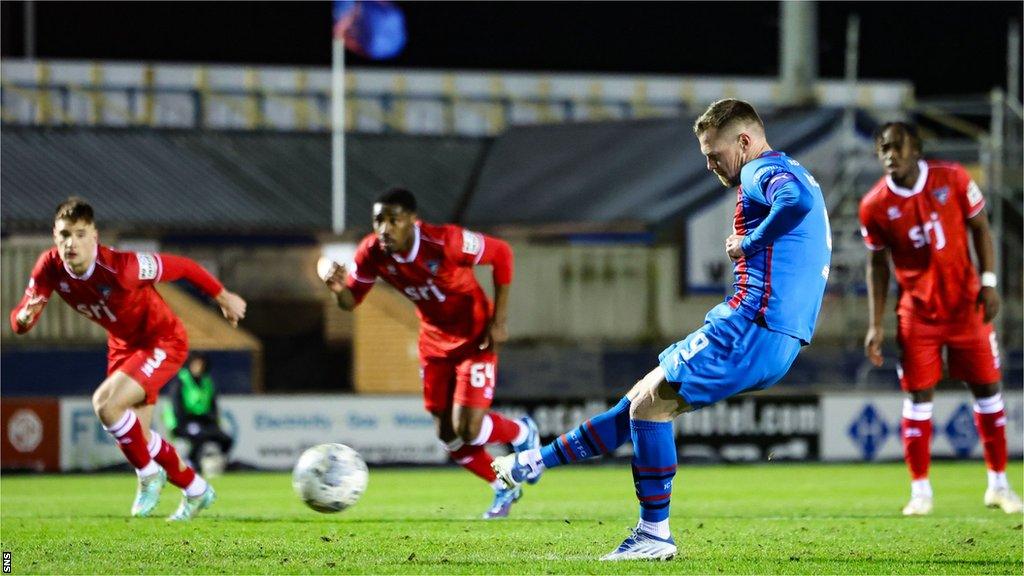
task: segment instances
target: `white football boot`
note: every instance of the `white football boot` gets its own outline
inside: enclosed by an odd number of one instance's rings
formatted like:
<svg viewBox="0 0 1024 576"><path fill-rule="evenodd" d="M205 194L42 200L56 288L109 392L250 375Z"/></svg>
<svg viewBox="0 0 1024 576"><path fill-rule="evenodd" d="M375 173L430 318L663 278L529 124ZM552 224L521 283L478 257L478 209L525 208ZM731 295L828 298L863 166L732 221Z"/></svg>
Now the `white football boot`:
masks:
<svg viewBox="0 0 1024 576"><path fill-rule="evenodd" d="M995 489L991 488L987 489L984 496L984 502L985 506L993 508L1001 508L1006 514L1014 514L1021 513L1023 508L1021 499L1010 487L1004 487Z"/></svg>
<svg viewBox="0 0 1024 576"><path fill-rule="evenodd" d="M905 516L921 516L931 514L933 507L933 497L917 495L919 496L913 496L908 503L902 510L902 514Z"/></svg>
<svg viewBox="0 0 1024 576"><path fill-rule="evenodd" d="M616 550L600 558L601 561L646 560L670 560L677 554L677 547L672 536L663 539L643 531L638 528L633 528L630 534L619 546Z"/></svg>

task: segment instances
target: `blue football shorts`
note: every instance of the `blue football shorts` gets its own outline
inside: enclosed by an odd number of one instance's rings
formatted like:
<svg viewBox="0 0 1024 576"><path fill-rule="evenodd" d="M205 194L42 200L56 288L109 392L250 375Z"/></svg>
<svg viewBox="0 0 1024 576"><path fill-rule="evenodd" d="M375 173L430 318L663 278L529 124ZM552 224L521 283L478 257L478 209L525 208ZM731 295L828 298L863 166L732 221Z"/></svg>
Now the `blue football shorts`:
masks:
<svg viewBox="0 0 1024 576"><path fill-rule="evenodd" d="M743 392L765 389L774 384L784 376L794 361L801 347L800 339L789 335L772 331L746 318L723 302L707 313L703 326L680 341L666 348L659 356L659 362L665 373L666 379L693 409L698 409Z"/></svg>

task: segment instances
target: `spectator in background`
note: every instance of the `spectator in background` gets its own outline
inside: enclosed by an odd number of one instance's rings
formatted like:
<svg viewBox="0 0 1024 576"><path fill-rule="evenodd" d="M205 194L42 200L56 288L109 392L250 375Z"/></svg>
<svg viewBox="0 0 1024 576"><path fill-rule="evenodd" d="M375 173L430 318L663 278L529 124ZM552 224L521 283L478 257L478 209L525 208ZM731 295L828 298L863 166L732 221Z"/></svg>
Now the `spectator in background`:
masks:
<svg viewBox="0 0 1024 576"><path fill-rule="evenodd" d="M186 367L181 369L169 387L171 403L164 406L164 422L170 434L178 439L186 440L189 444L187 457L194 467L198 465L205 476L215 475L223 472L233 441L220 427L215 385L209 373L210 364L208 358L200 353L194 353L189 360Z"/></svg>

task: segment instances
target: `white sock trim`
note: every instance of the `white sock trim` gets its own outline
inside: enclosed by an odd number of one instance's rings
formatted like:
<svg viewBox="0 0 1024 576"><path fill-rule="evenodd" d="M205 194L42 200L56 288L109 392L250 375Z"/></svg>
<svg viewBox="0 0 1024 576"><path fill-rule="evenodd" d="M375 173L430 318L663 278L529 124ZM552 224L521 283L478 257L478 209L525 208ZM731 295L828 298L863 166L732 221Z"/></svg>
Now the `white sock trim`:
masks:
<svg viewBox="0 0 1024 576"><path fill-rule="evenodd" d="M196 474L193 480L184 490L185 495L189 497L195 497L204 493L208 487L208 483L198 474Z"/></svg>
<svg viewBox="0 0 1024 576"><path fill-rule="evenodd" d="M931 420L933 412L934 406L933 402L914 403L910 398L904 399L902 417L910 420L921 421Z"/></svg>
<svg viewBox="0 0 1024 576"><path fill-rule="evenodd" d="M911 491L912 497L919 497L917 496L932 498L933 494L930 482L926 477L925 479L915 480L911 481Z"/></svg>
<svg viewBox="0 0 1024 576"><path fill-rule="evenodd" d="M113 425L109 427L104 427L108 432L116 438L119 438L125 435L134 425L138 418L132 410L127 410L123 416Z"/></svg>
<svg viewBox="0 0 1024 576"><path fill-rule="evenodd" d="M148 444L148 450L151 457L154 458L159 452L161 445L162 439L156 431L152 430L150 432L151 436L150 440Z"/></svg>
<svg viewBox="0 0 1024 576"><path fill-rule="evenodd" d="M653 522L640 519L637 526L640 530L663 539L669 538L671 534L669 526L669 520L667 520Z"/></svg>
<svg viewBox="0 0 1024 576"><path fill-rule="evenodd" d="M159 472L160 468L156 462L151 460L147 465L140 469L136 469L137 476L141 478L150 476Z"/></svg>
<svg viewBox="0 0 1024 576"><path fill-rule="evenodd" d="M989 398L977 398L973 406L974 411L981 414L992 414L1004 410L1004 402L1001 396L1001 393L997 393Z"/></svg>
<svg viewBox="0 0 1024 576"><path fill-rule="evenodd" d="M531 470L531 474L534 475L543 471L546 467L544 463L539 449L534 449L521 452L517 457L518 464L528 466Z"/></svg>
<svg viewBox="0 0 1024 576"><path fill-rule="evenodd" d="M490 415L484 415L481 424L480 430L478 435L474 440L470 442L471 445L480 446L486 444L488 439L489 439L493 430L493 422Z"/></svg>
<svg viewBox="0 0 1024 576"><path fill-rule="evenodd" d="M514 421L519 427L519 431L516 437L513 439L512 444L517 445L521 444L526 441L529 435L529 428L526 424L519 420Z"/></svg>
<svg viewBox="0 0 1024 576"><path fill-rule="evenodd" d="M1009 487L1008 480L1005 471L1001 472L996 472L992 470L987 470L988 480L988 489L1004 489Z"/></svg>
<svg viewBox="0 0 1024 576"><path fill-rule="evenodd" d="M449 453L454 452L462 448L465 444L462 439L458 438L450 442L446 443L442 442L444 449Z"/></svg>

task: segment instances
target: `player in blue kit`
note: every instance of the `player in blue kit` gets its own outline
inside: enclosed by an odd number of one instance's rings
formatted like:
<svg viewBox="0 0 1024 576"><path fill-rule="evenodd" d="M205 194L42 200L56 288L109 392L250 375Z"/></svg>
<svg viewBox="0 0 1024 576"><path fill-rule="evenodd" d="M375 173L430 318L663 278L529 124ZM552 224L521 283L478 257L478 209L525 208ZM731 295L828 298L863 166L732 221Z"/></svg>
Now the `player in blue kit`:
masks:
<svg viewBox="0 0 1024 576"><path fill-rule="evenodd" d="M632 468L641 517L628 539L601 560L671 559L677 550L669 528L669 505L677 461L672 422L680 413L696 410L737 394L767 388L783 378L802 347L811 341L829 272L832 236L820 186L806 169L783 153L770 149L762 122L752 105L730 98L715 102L697 119L694 129L709 169L728 187L738 186L734 231L725 241L725 250L734 263L734 295L707 313L703 326L659 355L659 365L638 382L613 408L592 418L542 448L502 457L492 465L501 480L511 487L536 478L546 469L612 452L629 439L634 448Z"/></svg>

